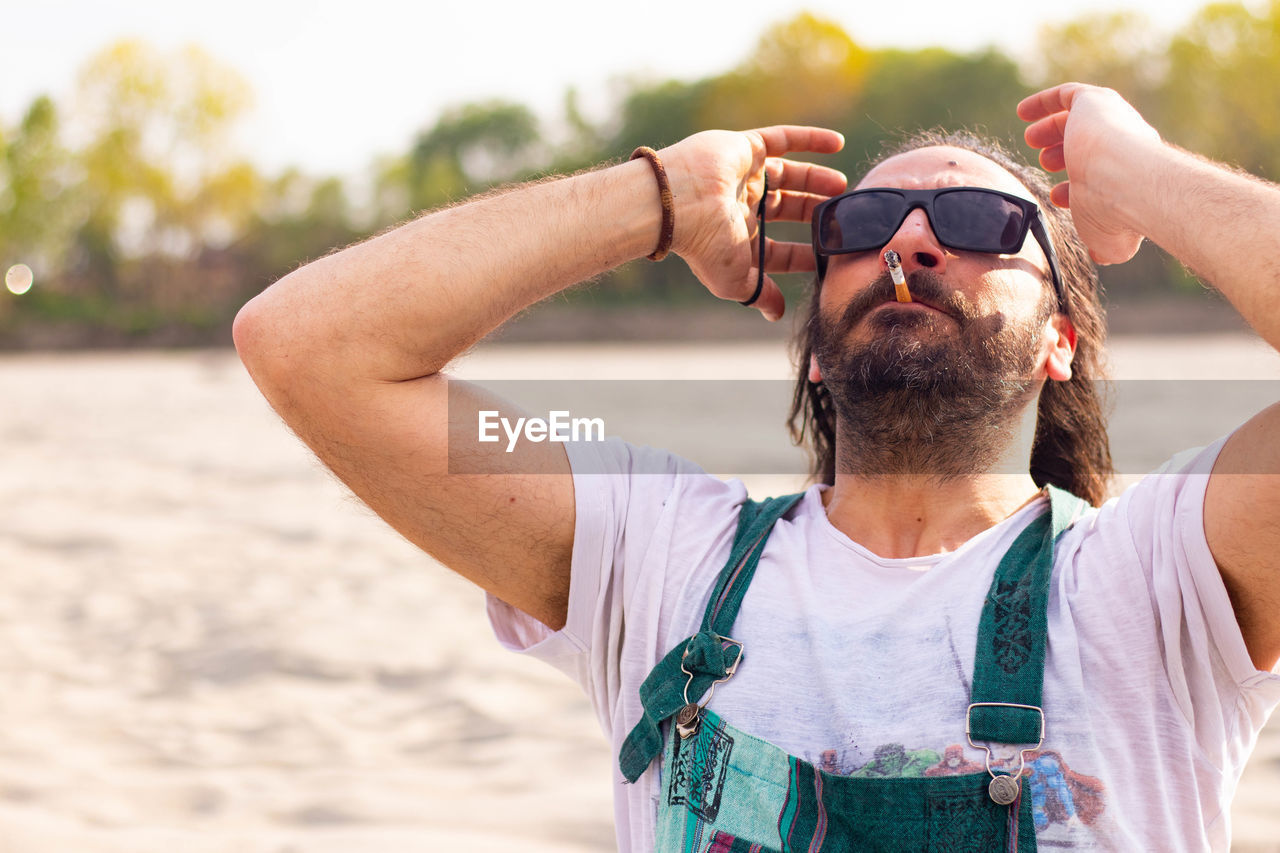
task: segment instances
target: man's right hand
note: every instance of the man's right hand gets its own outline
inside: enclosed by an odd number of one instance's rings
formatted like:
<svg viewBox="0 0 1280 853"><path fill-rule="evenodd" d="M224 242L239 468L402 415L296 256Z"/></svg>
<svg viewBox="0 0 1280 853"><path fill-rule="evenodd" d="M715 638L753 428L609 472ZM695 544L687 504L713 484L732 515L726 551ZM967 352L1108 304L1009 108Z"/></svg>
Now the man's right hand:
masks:
<svg viewBox="0 0 1280 853"><path fill-rule="evenodd" d="M833 153L843 148L843 137L834 131L811 127L781 125L743 132L709 131L693 135L660 152L672 184L676 207L673 250L680 255L710 292L723 299L737 301L749 299L756 290L758 253L756 239L759 229L756 213L767 172L769 192L765 213L766 220L808 222L817 203L843 191L848 183L842 172L823 166L783 158L794 152ZM754 306L769 320L779 319L786 310L782 293L768 273L805 272L815 268L811 244L766 241L764 287Z"/></svg>
<svg viewBox="0 0 1280 853"><path fill-rule="evenodd" d="M555 629L565 624L576 513L573 481L563 444L523 443L511 454L499 443L480 445L466 462L475 475L450 474L450 448L475 435L477 412L497 409L513 419L522 413L481 388L450 381L442 371L450 362L515 313L574 284L653 251L660 230L661 208L650 163L637 160L563 179L532 184L438 211L303 267L265 290L240 312L234 328L236 347L259 388L279 414L352 491L405 537L494 595ZM770 219L808 219L816 202L844 188L844 177L835 170L781 159L791 151L832 152L843 144L837 133L812 128L776 127L742 133L717 131L695 135L660 152L676 199L673 246L713 294L741 302L754 292L755 210L768 171ZM813 269L809 245L767 242L765 268L771 272ZM774 319L784 310L781 294L770 280L756 306Z"/></svg>

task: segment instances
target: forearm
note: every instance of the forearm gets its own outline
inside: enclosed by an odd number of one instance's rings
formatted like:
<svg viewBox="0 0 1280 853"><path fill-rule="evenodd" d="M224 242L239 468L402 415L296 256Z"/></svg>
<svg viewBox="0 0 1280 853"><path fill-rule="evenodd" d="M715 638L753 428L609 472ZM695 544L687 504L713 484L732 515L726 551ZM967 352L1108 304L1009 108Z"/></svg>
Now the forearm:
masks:
<svg viewBox="0 0 1280 853"><path fill-rule="evenodd" d="M1162 247L1208 283L1221 291L1257 332L1272 345L1280 348L1280 187L1228 169L1171 146L1160 143L1130 174L1122 203L1125 217L1134 229Z"/></svg>
<svg viewBox="0 0 1280 853"><path fill-rule="evenodd" d="M424 216L397 229L307 265L280 280L249 303L236 319L236 345L260 385L277 375L292 384L302 372L321 379L330 388L357 381L394 382L431 375L518 311L571 285L654 250L662 218L657 186L650 164L639 160L563 179L529 185Z"/></svg>

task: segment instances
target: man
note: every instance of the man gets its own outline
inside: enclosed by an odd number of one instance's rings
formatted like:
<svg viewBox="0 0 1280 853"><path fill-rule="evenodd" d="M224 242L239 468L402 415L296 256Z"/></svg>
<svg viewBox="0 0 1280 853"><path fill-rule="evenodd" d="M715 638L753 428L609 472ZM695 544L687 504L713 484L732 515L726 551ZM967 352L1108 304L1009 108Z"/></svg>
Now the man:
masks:
<svg viewBox="0 0 1280 853"><path fill-rule="evenodd" d="M1280 408L1274 406L1165 476L1154 476L1100 509L1083 509L1064 489L1097 503L1110 466L1104 440L1068 412L1036 428L1047 396L1071 384L1076 357L1099 340L1087 269L1060 213L996 159L957 145L920 147L879 162L858 185L890 192L843 196L821 211L817 247L757 240L759 200L766 219L808 221L822 202L845 191L843 175L783 155L838 150L839 135L819 128L775 127L742 133L702 132L644 159L447 208L294 272L252 301L236 320L236 343L255 381L289 424L358 495L406 537L486 590L499 638L564 668L584 686L620 755L616 808L620 849L990 849L994 847L1195 850L1228 846L1227 803L1258 730L1280 697L1280 573L1270 556L1280 551ZM794 503L749 504L740 484L713 480L682 459L625 444L476 444L477 413L511 406L442 374L450 361L526 305L651 251L666 237L712 293L778 319L785 306L768 273L822 269L795 416L816 440L825 479ZM1280 344L1280 190L1167 146L1128 104L1110 90L1065 83L1018 105L1044 167L1067 175L1052 191L1096 262L1127 261L1145 235L1220 289L1268 343ZM898 301L883 250L898 253L910 301ZM482 472L449 474L451 442Z"/></svg>

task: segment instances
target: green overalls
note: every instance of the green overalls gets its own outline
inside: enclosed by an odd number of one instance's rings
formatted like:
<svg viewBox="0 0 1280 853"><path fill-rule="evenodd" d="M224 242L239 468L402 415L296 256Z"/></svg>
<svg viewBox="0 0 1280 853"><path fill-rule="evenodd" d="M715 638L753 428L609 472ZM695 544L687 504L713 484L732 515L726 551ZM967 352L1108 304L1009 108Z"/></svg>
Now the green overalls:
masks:
<svg viewBox="0 0 1280 853"><path fill-rule="evenodd" d="M1038 516L1015 540L999 564L986 598L978 630L974 678L965 721L971 746L993 743L1020 746L1017 767L993 769L988 749L986 772L918 778L858 778L831 774L736 729L705 707L716 685L730 678L744 659L742 643L731 638L731 630L774 523L797 503L801 495L744 503L730 556L712 593L699 632L676 646L655 667L639 689L645 713L621 747L619 762L624 778L634 783L659 753L663 755L656 847L659 852L712 853L818 851L1035 851L1037 841L1022 760L1044 740L1044 715L1040 707L1046 644L1047 606L1055 540L1087 506L1080 499L1049 486L1050 512ZM674 717L664 745L660 724Z"/></svg>

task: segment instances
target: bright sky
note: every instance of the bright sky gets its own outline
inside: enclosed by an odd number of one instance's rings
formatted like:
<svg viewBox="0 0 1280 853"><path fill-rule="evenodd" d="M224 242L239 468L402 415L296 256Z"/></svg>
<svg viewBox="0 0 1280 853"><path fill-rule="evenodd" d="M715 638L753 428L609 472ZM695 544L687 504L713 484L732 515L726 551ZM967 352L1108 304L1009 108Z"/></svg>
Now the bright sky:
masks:
<svg viewBox="0 0 1280 853"><path fill-rule="evenodd" d="M744 58L767 26L805 9L837 21L860 43L871 47L936 45L964 51L992 44L1023 58L1040 24L1118 8L1107 0L1065 0L1047 5L1017 0L893 0L879 5L862 0L808 0L715 2L655 0L630 4L611 0L226 0L186 4L165 0L0 0L0 120L15 122L32 98L45 92L66 103L78 67L95 51L122 37L141 37L166 50L194 42L247 77L255 92L255 107L242 126L240 140L249 158L270 171L292 163L317 173L360 173L378 154L404 152L417 131L431 124L441 108L470 100L498 96L527 103L543 117L558 117L565 90L577 86L590 113L608 104L609 81L621 75L691 79L726 70ZM1124 7L1144 11L1159 30L1174 30L1207 0L1120 0Z"/></svg>

